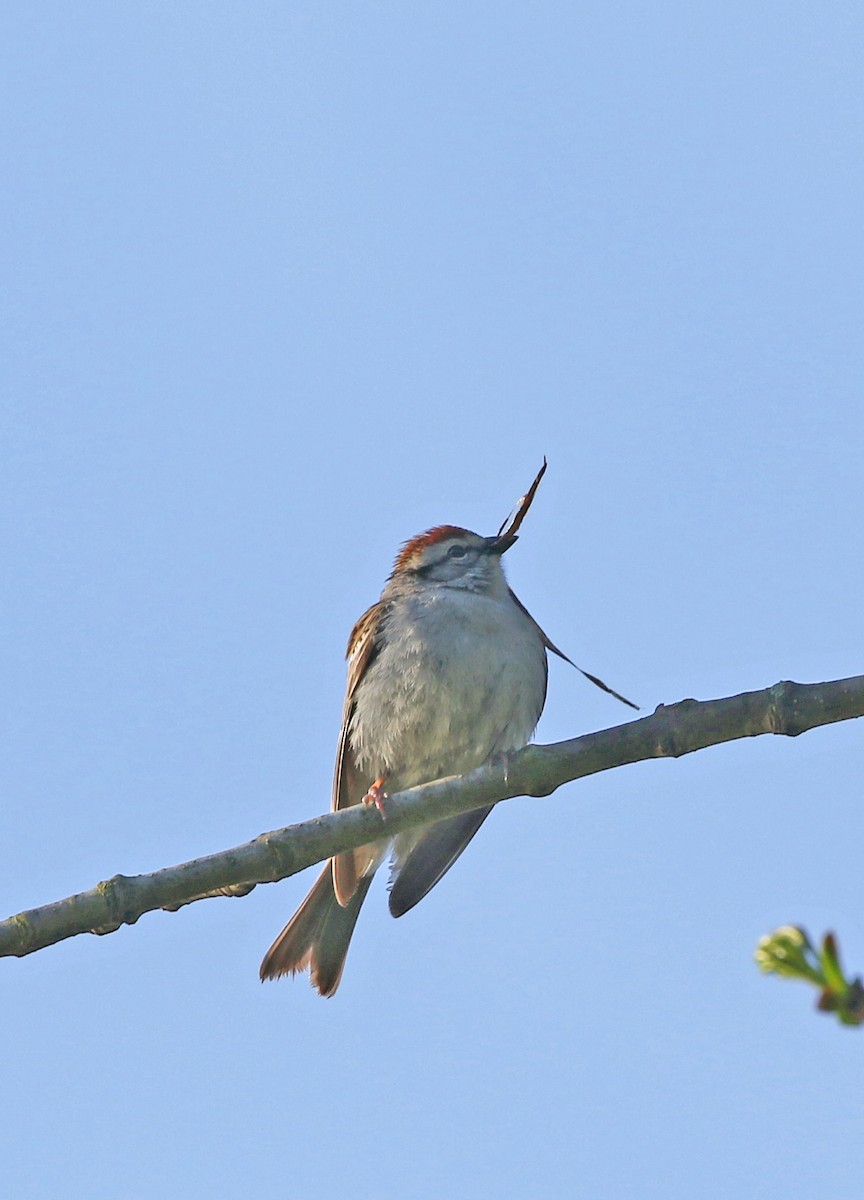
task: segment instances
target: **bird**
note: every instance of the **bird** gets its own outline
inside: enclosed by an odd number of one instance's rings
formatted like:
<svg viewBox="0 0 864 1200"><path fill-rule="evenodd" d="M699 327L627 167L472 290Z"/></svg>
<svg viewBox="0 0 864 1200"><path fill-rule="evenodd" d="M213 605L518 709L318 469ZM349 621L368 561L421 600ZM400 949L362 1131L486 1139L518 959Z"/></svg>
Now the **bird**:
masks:
<svg viewBox="0 0 864 1200"><path fill-rule="evenodd" d="M508 585L501 559L517 540L516 531L538 484L539 476L507 529L486 537L459 526L440 524L410 539L401 548L380 597L356 622L347 645L347 683L330 804L334 812L359 803L376 804L386 816L387 793L401 791L445 776L460 775L526 746L536 727L546 699L549 651L572 662L553 644ZM494 807L490 805L339 854L328 860L311 891L268 950L259 968L262 981L309 970L311 983L323 997L331 997L338 989L354 927L376 870L392 850L389 910L397 918L412 909L455 863ZM609 692L601 680L581 672Z"/></svg>

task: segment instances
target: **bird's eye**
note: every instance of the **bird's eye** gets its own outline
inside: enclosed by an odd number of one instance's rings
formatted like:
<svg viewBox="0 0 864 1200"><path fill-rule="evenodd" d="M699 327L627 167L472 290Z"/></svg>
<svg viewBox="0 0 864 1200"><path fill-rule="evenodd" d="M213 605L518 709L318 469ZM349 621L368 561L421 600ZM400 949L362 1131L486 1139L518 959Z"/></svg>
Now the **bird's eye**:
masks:
<svg viewBox="0 0 864 1200"><path fill-rule="evenodd" d="M467 554L467 547L463 544L458 543L451 546L450 547L447 552L449 558L457 559L462 558Z"/></svg>

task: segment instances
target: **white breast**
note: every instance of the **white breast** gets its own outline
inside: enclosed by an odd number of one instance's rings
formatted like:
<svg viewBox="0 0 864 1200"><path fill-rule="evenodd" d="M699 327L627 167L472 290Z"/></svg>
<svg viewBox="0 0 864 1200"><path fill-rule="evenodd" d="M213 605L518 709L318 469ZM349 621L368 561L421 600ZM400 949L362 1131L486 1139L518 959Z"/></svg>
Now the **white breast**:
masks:
<svg viewBox="0 0 864 1200"><path fill-rule="evenodd" d="M507 595L503 599L441 586L395 600L387 616L380 649L357 689L349 735L359 767L372 779L384 775L392 792L447 775L464 773L498 754L521 747L529 741L543 707L546 687L546 652L536 626Z"/></svg>

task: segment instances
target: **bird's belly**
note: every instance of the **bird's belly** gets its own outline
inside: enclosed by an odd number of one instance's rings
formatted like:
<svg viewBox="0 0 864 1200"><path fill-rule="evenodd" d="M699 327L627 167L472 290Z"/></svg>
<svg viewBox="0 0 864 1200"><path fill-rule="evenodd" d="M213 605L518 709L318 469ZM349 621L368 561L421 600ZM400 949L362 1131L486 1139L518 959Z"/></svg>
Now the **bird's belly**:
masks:
<svg viewBox="0 0 864 1200"><path fill-rule="evenodd" d="M523 746L534 731L545 697L546 673L545 650L533 626L518 610L489 602L478 614L476 596L469 612L455 604L426 613L390 638L357 689L349 734L358 766L372 778L385 776L390 789L398 790L447 775L466 773L498 754Z"/></svg>

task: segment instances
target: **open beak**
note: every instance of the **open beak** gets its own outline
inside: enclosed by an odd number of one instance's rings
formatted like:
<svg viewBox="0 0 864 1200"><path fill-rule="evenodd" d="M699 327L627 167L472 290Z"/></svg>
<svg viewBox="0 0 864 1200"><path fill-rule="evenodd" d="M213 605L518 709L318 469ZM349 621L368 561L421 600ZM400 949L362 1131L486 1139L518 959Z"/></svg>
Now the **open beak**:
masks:
<svg viewBox="0 0 864 1200"><path fill-rule="evenodd" d="M486 553L499 556L504 554L518 539L517 534L505 534L486 539Z"/></svg>

